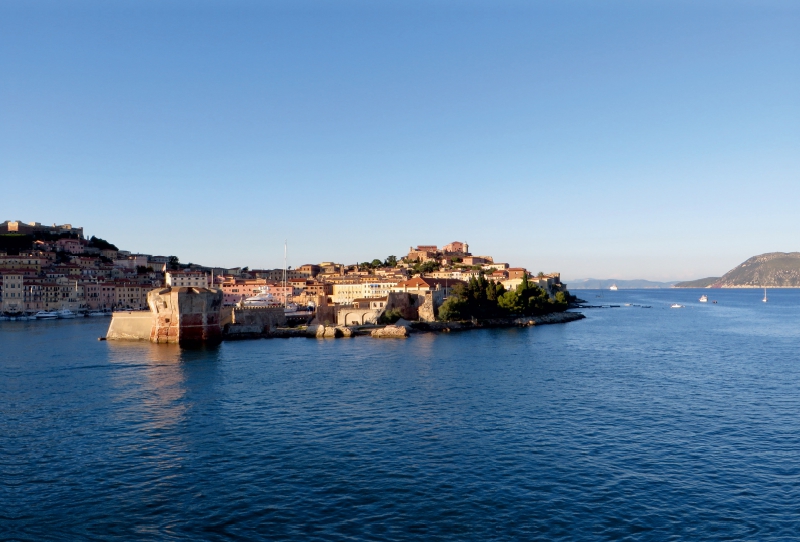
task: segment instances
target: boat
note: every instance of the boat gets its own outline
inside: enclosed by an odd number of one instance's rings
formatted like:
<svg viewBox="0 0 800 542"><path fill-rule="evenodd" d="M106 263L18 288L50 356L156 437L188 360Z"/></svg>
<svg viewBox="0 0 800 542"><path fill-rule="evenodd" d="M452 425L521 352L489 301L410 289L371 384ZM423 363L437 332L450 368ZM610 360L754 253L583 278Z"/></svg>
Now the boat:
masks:
<svg viewBox="0 0 800 542"><path fill-rule="evenodd" d="M34 316L34 318L39 319L45 320L48 319L56 319L58 318L58 314L54 311L38 311Z"/></svg>
<svg viewBox="0 0 800 542"><path fill-rule="evenodd" d="M699 302L704 303L708 302L708 298L706 295L703 295L699 298Z"/></svg>
<svg viewBox="0 0 800 542"><path fill-rule="evenodd" d="M675 303L671 305L671 308L684 308L684 306L677 303Z"/></svg>
<svg viewBox="0 0 800 542"><path fill-rule="evenodd" d="M617 291L618 289L618 288L616 284L612 284L609 289L609 290L613 291Z"/></svg>
<svg viewBox="0 0 800 542"><path fill-rule="evenodd" d="M62 319L72 319L76 318L76 314L70 310L66 309L63 309L56 312L57 316L57 318Z"/></svg>
<svg viewBox="0 0 800 542"><path fill-rule="evenodd" d="M86 317L102 317L106 315L101 311L91 311L85 314Z"/></svg>
<svg viewBox="0 0 800 542"><path fill-rule="evenodd" d="M764 288L764 298L761 300L765 303L768 302L767 294L767 290L768 289Z"/></svg>
<svg viewBox="0 0 800 542"><path fill-rule="evenodd" d="M256 289L256 295L246 298L241 302L244 307L277 307L281 306L281 301L272 294L260 289Z"/></svg>

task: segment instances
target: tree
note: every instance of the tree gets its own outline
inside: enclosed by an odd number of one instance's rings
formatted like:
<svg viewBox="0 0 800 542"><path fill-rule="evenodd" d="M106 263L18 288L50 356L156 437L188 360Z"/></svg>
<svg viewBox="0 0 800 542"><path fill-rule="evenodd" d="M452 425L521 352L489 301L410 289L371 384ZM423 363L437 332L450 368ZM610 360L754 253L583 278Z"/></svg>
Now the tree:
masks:
<svg viewBox="0 0 800 542"><path fill-rule="evenodd" d="M119 250L116 246L103 239L93 236L89 238L88 247L92 247L97 248L101 250Z"/></svg>
<svg viewBox="0 0 800 542"><path fill-rule="evenodd" d="M439 309L438 318L443 321L452 321L468 319L469 317L467 303L466 301L455 296L451 296L445 300Z"/></svg>
<svg viewBox="0 0 800 542"><path fill-rule="evenodd" d="M393 255L389 255L386 259L384 263L384 266L389 267L396 267L398 262L397 257Z"/></svg>
<svg viewBox="0 0 800 542"><path fill-rule="evenodd" d="M383 263L381 260L377 259L373 259L371 263L370 264L372 268L378 268L382 267Z"/></svg>
<svg viewBox="0 0 800 542"><path fill-rule="evenodd" d="M179 265L180 265L178 257L174 256L169 256L167 264L168 269L172 270L176 270L179 269Z"/></svg>

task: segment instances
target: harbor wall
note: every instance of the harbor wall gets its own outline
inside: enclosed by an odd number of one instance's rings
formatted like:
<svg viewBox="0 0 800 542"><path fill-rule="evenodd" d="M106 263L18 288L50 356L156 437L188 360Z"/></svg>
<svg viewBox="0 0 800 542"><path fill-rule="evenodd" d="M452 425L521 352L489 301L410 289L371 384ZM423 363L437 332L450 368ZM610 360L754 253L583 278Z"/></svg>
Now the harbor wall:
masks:
<svg viewBox="0 0 800 542"><path fill-rule="evenodd" d="M117 312L113 313L106 338L110 340L149 340L154 317L150 311L133 311L131 312Z"/></svg>

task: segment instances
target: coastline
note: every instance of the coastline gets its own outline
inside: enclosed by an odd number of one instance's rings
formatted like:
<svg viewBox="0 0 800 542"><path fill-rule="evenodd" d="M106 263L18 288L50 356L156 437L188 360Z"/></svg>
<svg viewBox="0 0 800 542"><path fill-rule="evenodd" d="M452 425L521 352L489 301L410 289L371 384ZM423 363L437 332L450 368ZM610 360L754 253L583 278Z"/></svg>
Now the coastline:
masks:
<svg viewBox="0 0 800 542"><path fill-rule="evenodd" d="M416 333L444 333L482 329L499 328L526 327L567 323L584 319L585 314L577 312L560 312L536 316L500 318L472 321L432 322L410 322L404 325L346 326L326 326L322 325L293 328L277 328L267 333L240 335L235 336L231 335L224 336L222 340L241 340L261 338L292 338L296 337L317 338L347 338L359 336L370 336L374 338L404 338Z"/></svg>

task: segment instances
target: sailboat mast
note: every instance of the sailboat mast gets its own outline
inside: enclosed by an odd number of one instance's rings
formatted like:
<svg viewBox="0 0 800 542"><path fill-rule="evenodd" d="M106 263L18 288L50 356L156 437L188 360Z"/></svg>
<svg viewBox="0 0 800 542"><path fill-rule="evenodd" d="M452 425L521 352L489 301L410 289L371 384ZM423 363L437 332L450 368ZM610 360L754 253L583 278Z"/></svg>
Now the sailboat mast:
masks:
<svg viewBox="0 0 800 542"><path fill-rule="evenodd" d="M287 304L286 282L287 280L287 248L288 240L285 240L284 251L284 258L283 281L284 305L285 308Z"/></svg>

